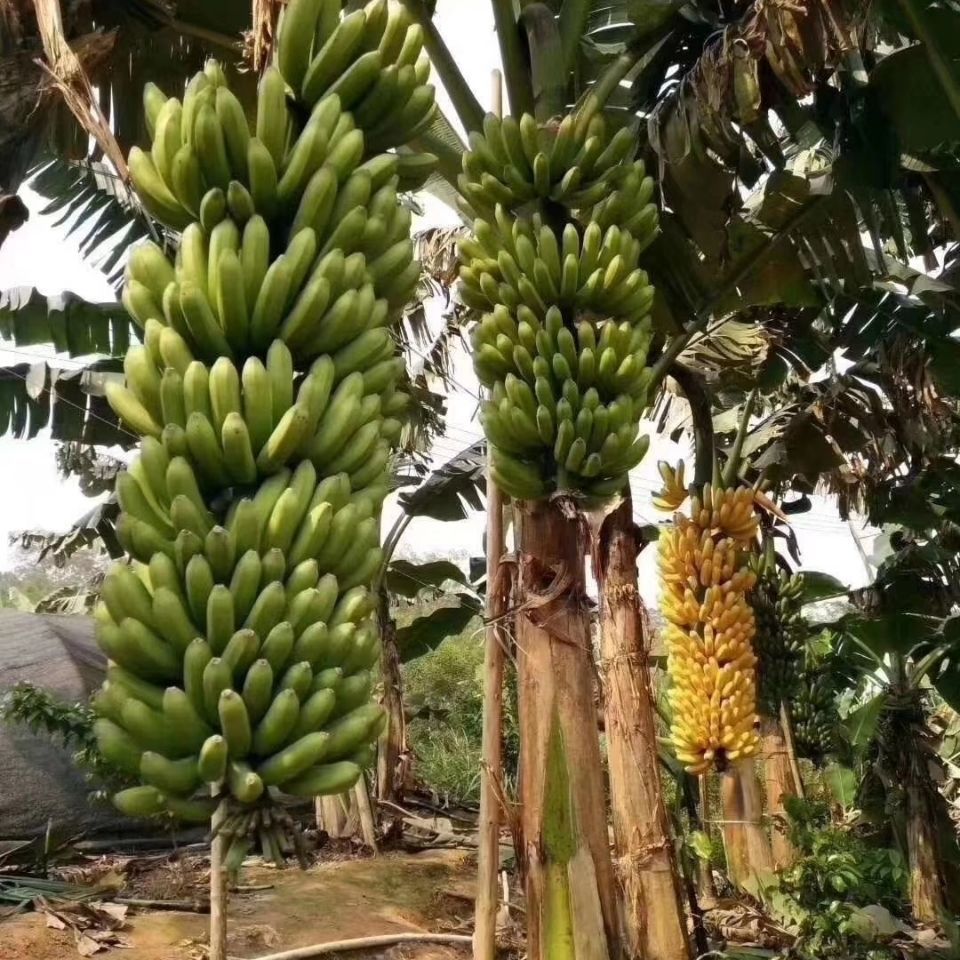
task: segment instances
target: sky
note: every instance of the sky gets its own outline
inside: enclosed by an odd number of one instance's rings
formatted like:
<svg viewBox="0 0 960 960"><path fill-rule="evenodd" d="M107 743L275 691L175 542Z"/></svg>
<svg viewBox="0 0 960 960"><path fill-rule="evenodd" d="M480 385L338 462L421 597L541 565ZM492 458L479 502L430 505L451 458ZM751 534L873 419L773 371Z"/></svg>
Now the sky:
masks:
<svg viewBox="0 0 960 960"><path fill-rule="evenodd" d="M44 434L29 442L0 437L0 571L11 567L17 556L7 543L12 531L34 528L61 532L93 505L73 480L61 480L55 467L53 442ZM101 301L114 298L109 284L97 270L84 263L74 240L37 213L43 202L27 188L20 191L31 212L30 220L0 246L0 289L21 285L36 286L44 295L70 290L89 300ZM876 532L838 521L834 505L817 497L812 510L794 520L804 568L828 572L854 587L868 583L884 541ZM500 60L488 4L465 4L460 0L440 0L436 22L456 61L484 110L492 106L491 70ZM468 558L482 553L483 518L479 515L457 524L417 519L408 530L397 553L416 558L447 556L465 566ZM454 365L455 383L448 396L448 430L435 447L435 463L448 460L481 436L477 415L479 387L466 354L461 352ZM659 486L657 460L691 459L689 448L655 436L647 456L631 480L637 517L643 523L661 519L649 505L650 492ZM0 340L0 364L6 365L55 358L66 367L76 362L35 346L21 352ZM423 199L425 214L416 227L457 225L457 214L429 195ZM650 604L656 600L655 550L647 549L640 557L640 591ZM388 502L384 518L385 529L396 519L398 509ZM437 97L447 116L455 115L441 87Z"/></svg>

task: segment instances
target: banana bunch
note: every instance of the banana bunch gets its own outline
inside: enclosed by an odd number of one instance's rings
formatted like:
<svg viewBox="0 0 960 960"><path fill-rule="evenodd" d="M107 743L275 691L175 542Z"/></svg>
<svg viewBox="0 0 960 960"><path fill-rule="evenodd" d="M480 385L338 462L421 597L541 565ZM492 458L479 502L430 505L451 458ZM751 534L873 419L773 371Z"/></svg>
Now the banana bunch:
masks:
<svg viewBox="0 0 960 960"><path fill-rule="evenodd" d="M381 708L368 703L379 646L369 585L382 560L377 513L387 486L352 487L346 473L319 480L309 459L264 481L252 496L232 501L220 523L200 493L196 477L185 458L166 458L161 444L146 438L143 453L118 489L122 512L117 534L137 563L115 565L105 579L96 616L97 641L111 659L107 680L96 699L98 739L106 757L144 783L117 796L118 807L134 816L165 810L181 818L210 816L209 785L219 783L239 805L252 805L269 791L297 796L344 789L355 781L382 723Z"/></svg>
<svg viewBox="0 0 960 960"><path fill-rule="evenodd" d="M470 208L481 216L491 213L499 203L509 210L534 201L549 201L576 212L583 225L595 221L603 230L617 222L645 244L655 237L658 213L652 201L654 186L641 161L630 161L636 149L637 135L625 126L610 135L603 116L583 110L564 117L560 122L538 125L532 115L499 118L490 113L484 118L483 131L470 134L468 151L463 155L459 189Z"/></svg>
<svg viewBox="0 0 960 960"><path fill-rule="evenodd" d="M753 755L758 749L754 639L755 619L748 598L757 577L747 561L757 533L752 491L748 488L719 490L707 484L691 497L689 514L676 513L673 525L661 535L659 549L662 612L667 622L665 637L671 686L669 697L672 713L671 739L678 758L690 773L701 773L714 764L721 769L728 763Z"/></svg>
<svg viewBox="0 0 960 960"><path fill-rule="evenodd" d="M283 469L231 502L224 516L217 517L203 498L198 476L187 456L168 456L161 443L145 437L141 454L118 480L116 493L121 509L116 531L128 555L147 566L158 552L173 560L186 578L189 562L196 553L206 553L208 564L225 580L250 550L267 559L269 573L280 567L293 569L308 563L316 567L316 576L335 575L341 591L369 582L382 560L377 513L388 491L387 477L378 458L368 458L362 471L319 474L310 460L301 460L294 470ZM245 589L235 619L243 620L254 600Z"/></svg>
<svg viewBox="0 0 960 960"><path fill-rule="evenodd" d="M660 491L652 498L653 505L659 510L672 513L678 511L686 500L688 495L688 490L684 482L685 476L685 464L681 458L675 468L666 461L658 461L658 469L664 484Z"/></svg>
<svg viewBox="0 0 960 960"><path fill-rule="evenodd" d="M525 304L517 308L516 317L504 305L498 305L473 328L474 365L481 383L491 389L491 398L482 405L480 416L487 438L492 443L491 467L504 491L526 500L543 496L550 491L542 477L549 470L559 488L576 488L595 496L607 496L623 488L624 476L645 454L650 438L638 435L640 414L646 404L646 356L651 337L649 322L632 325L609 320L598 325L583 319L572 333L557 306L548 307L543 321Z"/></svg>
<svg viewBox="0 0 960 960"><path fill-rule="evenodd" d="M292 352L282 340L275 340L267 351L265 363L255 356L248 357L241 370L227 357L218 358L209 369L192 355L175 330L161 329L154 354L149 343L130 348L124 362L126 384L109 383L106 398L121 420L140 435L160 440L168 456L187 456L197 465L199 488L208 491L253 484L259 477L276 473L292 460L310 459L319 470L377 475L387 467L391 445L399 439L403 423L396 417L404 410L408 396L394 388L405 364L397 357L388 331L384 330L382 359L360 364L359 336L338 353L320 355L296 384Z"/></svg>
<svg viewBox="0 0 960 960"><path fill-rule="evenodd" d="M430 72L430 62L423 50L424 39L422 27L412 22L401 4L378 0L370 0L364 8L341 17L341 0L298 0L285 8L278 33L278 67L283 77L301 101L311 108L325 97L338 96L345 110L351 110L359 127L364 130L371 148L378 151L409 141L432 122L435 112L435 88L426 82Z"/></svg>
<svg viewBox="0 0 960 960"><path fill-rule="evenodd" d="M124 383L107 386L108 400L126 425L142 438L140 453L117 481L119 541L132 560L109 571L96 613L98 642L109 658L108 679L96 698L98 740L105 755L141 782L114 797L119 809L136 817L165 812L182 819L203 820L219 809L218 831L230 841L227 865L238 866L253 843L278 860L298 845L283 799L342 792L360 777L385 718L371 697L379 641L370 586L383 562L379 518L408 397L396 387L405 370L392 331L419 275L410 238L410 214L397 192L429 174L430 156L378 152L409 139L433 114L421 31L384 0L342 18L338 0L291 0L283 12L276 60L260 80L255 131L213 60L188 85L182 103L149 84L143 96L152 148L131 154L132 182L148 210L182 235L174 258L155 244L141 244L129 257L123 302L143 332L124 360Z"/></svg>
<svg viewBox="0 0 960 960"><path fill-rule="evenodd" d="M461 296L466 305L484 313L471 332L476 376L490 392L480 414L489 444L492 475L504 491L515 498L536 499L567 490L591 499L606 499L623 489L627 473L644 457L649 439L638 432L652 375L646 359L654 335L650 315L654 292L638 262L657 230L652 181L643 175L642 162L629 162L635 144L626 129L607 139L603 119L572 115L542 128L527 114L519 119L486 117L483 134L473 133L459 184L463 199L474 216L472 235L459 243Z"/></svg>
<svg viewBox="0 0 960 960"><path fill-rule="evenodd" d="M795 744L798 755L820 763L825 756L834 752L836 748L836 732L840 721L830 671L825 665L808 661L800 673L790 704L790 709Z"/></svg>
<svg viewBox="0 0 960 960"><path fill-rule="evenodd" d="M556 305L566 312L600 316L647 316L652 306L654 291L645 272L637 266L644 245L629 232L614 224L604 231L596 220L589 221L582 236L572 222L566 224L560 241L537 213L530 219L514 220L508 236L481 219L473 221L473 236L459 241L461 297L468 306L487 311L500 303L514 310L523 304L543 318L548 305ZM497 222L506 223L507 216L499 204L496 210Z"/></svg>
<svg viewBox="0 0 960 960"><path fill-rule="evenodd" d="M423 28L410 22L402 7L384 0L372 0L365 8L341 18L340 0L295 0L285 7L279 31L276 62L265 71L258 87L255 127L252 133L242 104L230 89L221 67L213 59L187 84L182 102L149 83L144 93L144 108L152 143L149 152L134 146L128 160L131 179L147 211L176 232L199 220L208 233L227 212L241 224L256 212L269 222L317 211L317 194L330 187L312 181L321 166L341 182L366 154L376 154L406 142L431 123L435 110L435 89L427 81L431 65L423 51ZM436 166L436 156L408 151L391 154L399 181L406 190L420 187ZM288 100L288 90L306 118L301 127ZM302 210L305 197L314 205Z"/></svg>
<svg viewBox="0 0 960 960"><path fill-rule="evenodd" d="M308 191L301 206L310 205L309 215L299 208L289 229L293 239L271 260L272 231L263 217L255 213L242 226L228 214L208 231L195 221L184 229L174 263L153 242L142 243L130 253L122 297L124 305L161 357L160 335L164 328L179 336L179 341L168 334L172 349L185 350L206 362L224 356L237 360L263 352L277 337L289 345L298 361L341 350L364 333L359 363L384 359L392 347L389 328L417 285L421 271L410 240L411 211L399 203L394 158L383 154L350 172L340 187L328 166L319 166L314 177L326 183L324 197Z"/></svg>
<svg viewBox="0 0 960 960"><path fill-rule="evenodd" d="M803 576L778 569L772 556L762 556L751 561L758 580L750 600L756 619L755 649L758 659L759 697L762 710L770 716L777 716L781 702L790 702L800 678L807 628L801 613L801 599L803 588Z"/></svg>

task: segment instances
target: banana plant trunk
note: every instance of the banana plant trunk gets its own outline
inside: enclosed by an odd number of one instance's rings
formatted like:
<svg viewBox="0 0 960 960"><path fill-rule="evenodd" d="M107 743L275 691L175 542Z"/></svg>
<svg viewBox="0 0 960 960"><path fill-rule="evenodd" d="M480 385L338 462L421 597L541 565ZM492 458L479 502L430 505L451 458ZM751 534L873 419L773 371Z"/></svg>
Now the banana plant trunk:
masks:
<svg viewBox="0 0 960 960"><path fill-rule="evenodd" d="M910 876L909 881L910 901L914 917L919 923L940 924L947 911L938 839L938 818L923 783L914 782L906 784L906 841Z"/></svg>
<svg viewBox="0 0 960 960"><path fill-rule="evenodd" d="M610 853L593 681L594 671L584 588L584 561L578 516L563 513L558 501L520 501L517 512L517 531L520 562L520 604L517 627L517 659L521 756L519 789L521 805L522 853L526 868L527 956L532 960L604 960L619 956L619 925L617 893Z"/></svg>
<svg viewBox="0 0 960 960"><path fill-rule="evenodd" d="M674 846L664 801L658 763L657 744L641 604L637 584L638 545L629 495L604 520L597 539L596 568L600 597L600 653L616 856L616 876L622 891L624 932L628 955L653 960L687 960L691 957Z"/></svg>
<svg viewBox="0 0 960 960"><path fill-rule="evenodd" d="M761 715L760 724L761 747L760 766L763 779L768 814L771 820L771 847L775 869L790 867L796 858L796 850L786 834L786 823L785 798L797 796L797 792L786 739L780 718Z"/></svg>
<svg viewBox="0 0 960 960"><path fill-rule="evenodd" d="M729 877L734 886L757 895L769 880L773 872L773 857L769 840L764 830L762 820L762 799L753 759L746 759L725 770L721 775L722 830Z"/></svg>

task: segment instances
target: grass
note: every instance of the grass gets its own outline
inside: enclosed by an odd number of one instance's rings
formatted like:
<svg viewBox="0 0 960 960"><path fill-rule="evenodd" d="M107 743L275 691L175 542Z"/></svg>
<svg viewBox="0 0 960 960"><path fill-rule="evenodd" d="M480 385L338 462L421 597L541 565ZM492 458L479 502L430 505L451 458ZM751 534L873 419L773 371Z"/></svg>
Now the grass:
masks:
<svg viewBox="0 0 960 960"><path fill-rule="evenodd" d="M416 758L415 775L422 784L447 801L475 804L479 799L479 771L481 762L483 636L481 620L477 617L460 635L447 639L433 652L407 664L404 669L404 695L406 707L412 717L409 726L409 739ZM517 751L515 697L510 694L505 704L505 742L507 763L513 767Z"/></svg>

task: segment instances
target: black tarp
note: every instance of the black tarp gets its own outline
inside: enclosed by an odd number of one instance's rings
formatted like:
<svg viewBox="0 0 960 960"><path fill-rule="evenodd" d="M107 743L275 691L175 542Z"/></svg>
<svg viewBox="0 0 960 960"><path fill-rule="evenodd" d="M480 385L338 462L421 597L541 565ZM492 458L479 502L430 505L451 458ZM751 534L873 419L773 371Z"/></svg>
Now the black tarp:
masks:
<svg viewBox="0 0 960 960"><path fill-rule="evenodd" d="M49 821L57 833L117 831L131 828L110 806L89 803L90 784L72 762L70 750L18 724L4 723L0 725L0 838L28 837L44 832ZM88 617L43 615L0 609L0 696L19 682L27 681L69 702L87 701L102 680L107 662L94 641L92 620Z"/></svg>

